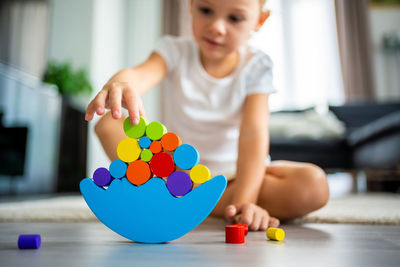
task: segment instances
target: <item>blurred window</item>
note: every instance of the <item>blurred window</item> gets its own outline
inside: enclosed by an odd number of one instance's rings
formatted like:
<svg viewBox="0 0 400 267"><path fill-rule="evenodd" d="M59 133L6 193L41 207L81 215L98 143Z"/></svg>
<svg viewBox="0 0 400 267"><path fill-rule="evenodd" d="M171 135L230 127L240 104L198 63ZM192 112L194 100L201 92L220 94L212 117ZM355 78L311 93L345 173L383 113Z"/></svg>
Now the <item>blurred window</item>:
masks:
<svg viewBox="0 0 400 267"><path fill-rule="evenodd" d="M267 0L267 8L271 10L271 15L259 32L252 37L251 43L269 54L274 63L274 83L279 92L272 96L270 102L271 110L299 108L306 108L312 106L325 107L329 104L342 104L344 100L343 87L339 57L335 17L334 0Z"/></svg>

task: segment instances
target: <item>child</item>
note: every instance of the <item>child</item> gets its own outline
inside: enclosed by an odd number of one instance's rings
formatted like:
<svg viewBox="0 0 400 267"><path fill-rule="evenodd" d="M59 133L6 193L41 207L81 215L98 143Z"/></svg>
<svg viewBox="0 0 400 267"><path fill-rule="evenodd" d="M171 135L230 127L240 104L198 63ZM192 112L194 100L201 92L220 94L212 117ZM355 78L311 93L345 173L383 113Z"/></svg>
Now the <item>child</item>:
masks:
<svg viewBox="0 0 400 267"><path fill-rule="evenodd" d="M213 216L224 217L230 221L249 225L249 230L264 230L268 227L277 227L280 220L290 219L304 215L325 205L329 197L329 191L325 173L318 167L311 164L282 161L266 164L269 146L268 123L269 112L268 103L269 94L273 92L271 73L272 64L268 56L262 52L246 45L252 31L256 31L262 26L269 14L262 10L264 0L191 0L191 9L194 41L187 38L164 37L146 61L136 67L121 70L110 79L88 106L85 119L89 121L93 118L94 114L103 115L106 109L112 109L100 119L95 130L110 160L117 160L116 149L118 143L126 137L121 127L125 117L121 114L121 105L128 110L132 124L137 124L139 116L145 116L140 96L162 81L164 92L164 123L169 131L177 133L185 143L189 143L198 149L202 163L210 168L212 175L225 174L229 180L226 190L212 213Z"/></svg>

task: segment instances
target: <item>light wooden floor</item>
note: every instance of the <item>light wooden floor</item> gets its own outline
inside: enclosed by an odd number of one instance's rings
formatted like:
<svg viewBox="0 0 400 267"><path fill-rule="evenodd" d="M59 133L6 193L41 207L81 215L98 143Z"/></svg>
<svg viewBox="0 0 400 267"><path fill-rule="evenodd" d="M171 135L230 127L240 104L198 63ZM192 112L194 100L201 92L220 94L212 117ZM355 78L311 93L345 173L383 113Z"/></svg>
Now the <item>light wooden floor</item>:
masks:
<svg viewBox="0 0 400 267"><path fill-rule="evenodd" d="M225 266L352 266L400 266L400 227L396 226L351 225L329 224L283 225L287 236L283 242L267 241L263 232L249 232L244 245L224 244L224 221L211 218L207 220L194 230L180 239L164 244L140 244L131 242L116 234L100 223L0 223L0 266L10 267L17 266L43 267L48 266L62 267L85 266ZM17 245L18 234L41 233L42 245L39 250L18 250Z"/></svg>

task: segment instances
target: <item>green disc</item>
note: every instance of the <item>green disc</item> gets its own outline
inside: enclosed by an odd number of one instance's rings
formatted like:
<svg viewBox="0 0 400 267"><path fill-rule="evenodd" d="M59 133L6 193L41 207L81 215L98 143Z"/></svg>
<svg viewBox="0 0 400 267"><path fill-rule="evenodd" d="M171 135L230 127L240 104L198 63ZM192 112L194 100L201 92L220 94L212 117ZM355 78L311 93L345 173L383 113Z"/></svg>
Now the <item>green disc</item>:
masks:
<svg viewBox="0 0 400 267"><path fill-rule="evenodd" d="M148 162L152 159L153 155L153 153L148 149L143 149L140 155L141 159L142 160L146 162Z"/></svg>
<svg viewBox="0 0 400 267"><path fill-rule="evenodd" d="M147 125L148 125L148 121L145 118L141 117L139 123L136 125L132 125L130 121L129 117L125 119L123 127L126 135L131 138L138 139L142 137L145 134Z"/></svg>
<svg viewBox="0 0 400 267"><path fill-rule="evenodd" d="M150 138L152 140L160 140L161 138L167 131L166 127L161 123L156 121L154 121L147 125L146 130L146 136Z"/></svg>

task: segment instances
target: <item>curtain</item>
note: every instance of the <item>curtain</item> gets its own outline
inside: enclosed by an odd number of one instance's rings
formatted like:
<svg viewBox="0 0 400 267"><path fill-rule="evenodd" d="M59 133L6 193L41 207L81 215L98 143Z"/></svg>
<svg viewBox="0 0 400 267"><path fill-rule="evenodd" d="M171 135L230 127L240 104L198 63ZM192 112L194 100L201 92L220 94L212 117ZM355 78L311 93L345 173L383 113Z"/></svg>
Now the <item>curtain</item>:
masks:
<svg viewBox="0 0 400 267"><path fill-rule="evenodd" d="M189 35L191 34L191 28L190 1L186 0L163 0L163 26L162 30L164 35L172 35L176 36Z"/></svg>
<svg viewBox="0 0 400 267"><path fill-rule="evenodd" d="M372 49L368 17L367 0L335 0L337 27L341 65L345 94L346 102L365 101L370 101L375 100L375 95L374 80L372 64Z"/></svg>
<svg viewBox="0 0 400 267"><path fill-rule="evenodd" d="M37 77L41 77L46 66L47 54L48 31L49 9L48 4L46 0L34 0L30 1L16 0L7 0L5 1L0 1L0 21L1 25L0 30L0 61L6 64L33 75Z"/></svg>

